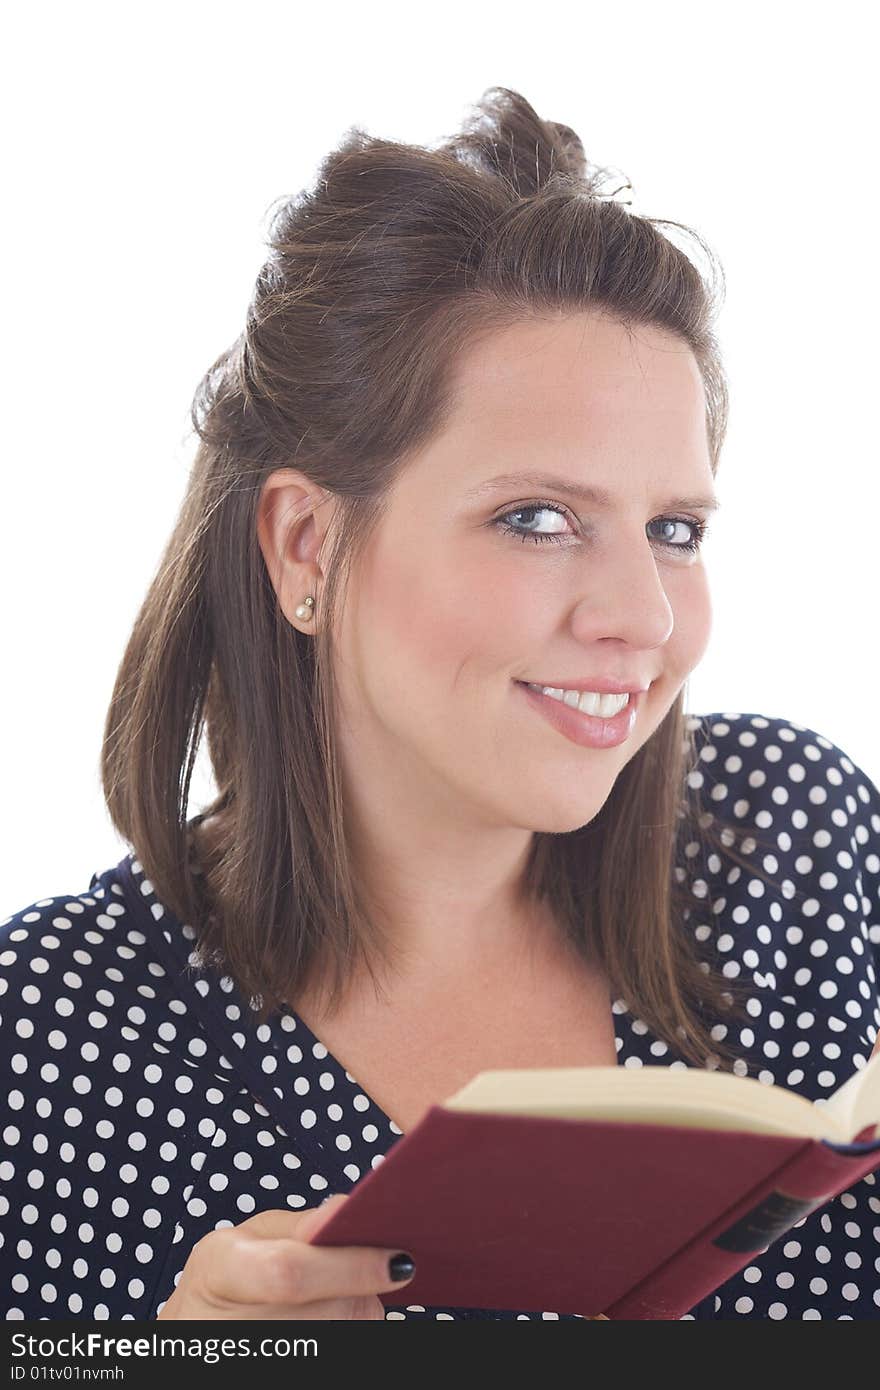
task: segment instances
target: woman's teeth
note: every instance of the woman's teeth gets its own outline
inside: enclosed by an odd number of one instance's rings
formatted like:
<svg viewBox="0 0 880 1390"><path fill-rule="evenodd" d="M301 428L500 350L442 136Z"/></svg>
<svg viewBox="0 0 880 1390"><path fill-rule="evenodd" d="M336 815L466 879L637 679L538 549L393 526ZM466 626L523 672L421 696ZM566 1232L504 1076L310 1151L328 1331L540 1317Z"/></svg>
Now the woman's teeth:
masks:
<svg viewBox="0 0 880 1390"><path fill-rule="evenodd" d="M630 697L629 693L617 694L602 694L594 692L582 692L542 686L531 683L526 683L532 689L573 707L579 708L581 712L603 718L610 718L617 714L629 701Z"/></svg>

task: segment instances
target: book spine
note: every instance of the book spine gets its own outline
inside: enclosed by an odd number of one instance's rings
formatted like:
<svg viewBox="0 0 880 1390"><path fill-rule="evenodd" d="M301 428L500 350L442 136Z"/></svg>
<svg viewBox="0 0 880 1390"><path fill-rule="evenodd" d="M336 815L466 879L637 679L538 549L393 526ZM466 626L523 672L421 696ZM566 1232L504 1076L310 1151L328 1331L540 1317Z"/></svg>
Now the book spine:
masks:
<svg viewBox="0 0 880 1390"><path fill-rule="evenodd" d="M744 1267L804 1217L831 1200L868 1173L880 1168L880 1143L836 1145L827 1141L811 1140L791 1158L640 1283L604 1311L610 1320L643 1320L678 1319Z"/></svg>

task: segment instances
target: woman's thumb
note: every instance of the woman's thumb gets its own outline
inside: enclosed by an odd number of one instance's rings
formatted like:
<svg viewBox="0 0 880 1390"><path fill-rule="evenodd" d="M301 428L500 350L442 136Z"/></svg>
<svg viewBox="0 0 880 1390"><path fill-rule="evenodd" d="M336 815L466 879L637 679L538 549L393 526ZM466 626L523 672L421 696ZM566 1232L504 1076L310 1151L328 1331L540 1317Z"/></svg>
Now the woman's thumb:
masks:
<svg viewBox="0 0 880 1390"><path fill-rule="evenodd" d="M317 1207L302 1214L302 1219L299 1224L298 1234L308 1241L324 1226L332 1215L338 1210L340 1205L346 1200L349 1194L345 1193L337 1193L326 1199Z"/></svg>

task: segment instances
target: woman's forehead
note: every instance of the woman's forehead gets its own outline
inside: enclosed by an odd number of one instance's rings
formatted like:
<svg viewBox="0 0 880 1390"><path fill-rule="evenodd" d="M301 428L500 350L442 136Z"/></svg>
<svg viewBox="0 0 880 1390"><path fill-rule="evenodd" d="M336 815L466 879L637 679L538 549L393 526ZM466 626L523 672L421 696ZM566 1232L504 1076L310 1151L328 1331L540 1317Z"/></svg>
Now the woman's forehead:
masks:
<svg viewBox="0 0 880 1390"><path fill-rule="evenodd" d="M456 365L451 407L442 428L412 459L408 485L446 486L465 502L483 500L494 488L529 487L531 475L552 476L554 489L567 482L583 501L611 506L623 471L645 477L645 484L702 498L710 510L713 500L704 390L698 366L687 344L651 327L637 326L634 337L618 323L584 321L583 316L555 323L516 323L471 346Z"/></svg>

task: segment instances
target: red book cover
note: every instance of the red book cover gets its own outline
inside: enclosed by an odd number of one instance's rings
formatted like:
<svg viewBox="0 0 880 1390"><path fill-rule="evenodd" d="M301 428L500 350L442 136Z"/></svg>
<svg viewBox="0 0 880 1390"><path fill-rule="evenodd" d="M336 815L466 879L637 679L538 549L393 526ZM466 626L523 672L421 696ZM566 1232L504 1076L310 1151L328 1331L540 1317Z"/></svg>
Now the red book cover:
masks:
<svg viewBox="0 0 880 1390"><path fill-rule="evenodd" d="M462 1111L433 1105L412 1131L397 1141L380 1164L363 1177L311 1241L318 1246L369 1245L409 1252L417 1273L404 1287L378 1295L386 1307L412 1304L646 1319L679 1318L809 1212L880 1165L880 1143L839 1145L796 1136L639 1123Z"/></svg>
<svg viewBox="0 0 880 1390"><path fill-rule="evenodd" d="M611 1320L637 1320L678 1318L747 1264L806 1216L880 1166L880 1140L844 1145L809 1138L788 1162L691 1241L686 1243L663 1265L606 1311ZM861 1133L866 1140L874 1128L869 1126Z"/></svg>

